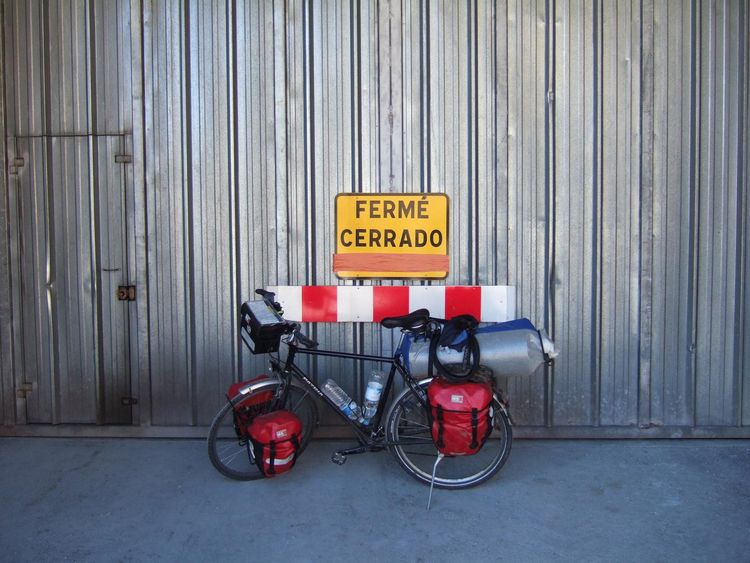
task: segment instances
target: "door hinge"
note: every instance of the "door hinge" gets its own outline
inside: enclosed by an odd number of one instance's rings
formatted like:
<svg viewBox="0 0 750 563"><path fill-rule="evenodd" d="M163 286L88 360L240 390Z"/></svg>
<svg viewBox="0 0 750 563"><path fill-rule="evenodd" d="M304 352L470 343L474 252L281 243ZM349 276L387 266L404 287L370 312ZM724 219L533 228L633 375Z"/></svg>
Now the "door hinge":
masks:
<svg viewBox="0 0 750 563"><path fill-rule="evenodd" d="M16 397L22 399L26 399L33 391L33 383L25 382L16 390Z"/></svg>
<svg viewBox="0 0 750 563"><path fill-rule="evenodd" d="M115 156L115 163L132 163L133 159L132 160L132 155L120 154L116 155Z"/></svg>
<svg viewBox="0 0 750 563"><path fill-rule="evenodd" d="M117 295L117 299L120 301L136 301L136 285L128 285L126 286L118 286Z"/></svg>
<svg viewBox="0 0 750 563"><path fill-rule="evenodd" d="M25 159L22 157L14 157L9 164L9 175L18 175L19 169L24 167L25 163Z"/></svg>

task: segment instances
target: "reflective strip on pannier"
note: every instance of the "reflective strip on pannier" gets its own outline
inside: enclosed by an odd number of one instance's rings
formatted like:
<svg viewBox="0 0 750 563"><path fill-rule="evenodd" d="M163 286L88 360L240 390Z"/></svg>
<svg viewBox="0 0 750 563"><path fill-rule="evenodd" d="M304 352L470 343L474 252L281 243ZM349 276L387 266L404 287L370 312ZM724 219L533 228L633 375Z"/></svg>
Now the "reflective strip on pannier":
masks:
<svg viewBox="0 0 750 563"><path fill-rule="evenodd" d="M248 429L248 435L253 445L253 451L256 463L265 476L270 477L289 471L294 466L299 452L302 429L302 424L298 417L288 410L278 410L269 413L257 416L250 425Z"/></svg>

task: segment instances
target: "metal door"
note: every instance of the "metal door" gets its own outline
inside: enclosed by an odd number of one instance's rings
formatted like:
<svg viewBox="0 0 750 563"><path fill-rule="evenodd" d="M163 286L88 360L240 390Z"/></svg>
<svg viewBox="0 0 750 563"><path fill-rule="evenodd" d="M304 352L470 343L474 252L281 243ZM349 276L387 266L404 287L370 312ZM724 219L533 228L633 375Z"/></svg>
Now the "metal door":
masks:
<svg viewBox="0 0 750 563"><path fill-rule="evenodd" d="M10 220L13 293L13 320L17 423L64 423L131 424L134 403L130 343L130 326L135 324L137 289L133 290L134 264L129 248L133 240L133 224L128 219L127 174L131 159L127 155L128 138L121 135L101 136L73 135L16 138L12 149L19 164L10 183Z"/></svg>

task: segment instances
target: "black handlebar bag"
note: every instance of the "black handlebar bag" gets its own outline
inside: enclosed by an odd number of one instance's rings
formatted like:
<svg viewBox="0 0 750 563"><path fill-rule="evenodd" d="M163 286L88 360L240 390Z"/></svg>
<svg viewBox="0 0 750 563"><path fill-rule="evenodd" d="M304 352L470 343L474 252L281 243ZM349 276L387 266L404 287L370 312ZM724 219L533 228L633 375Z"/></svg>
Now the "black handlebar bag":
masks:
<svg viewBox="0 0 750 563"><path fill-rule="evenodd" d="M300 440L302 432L302 423L294 413L286 410L279 410L257 416L248 427L248 434L252 443L255 462L263 474L267 477L272 477L286 472L292 469L297 459L300 447Z"/></svg>

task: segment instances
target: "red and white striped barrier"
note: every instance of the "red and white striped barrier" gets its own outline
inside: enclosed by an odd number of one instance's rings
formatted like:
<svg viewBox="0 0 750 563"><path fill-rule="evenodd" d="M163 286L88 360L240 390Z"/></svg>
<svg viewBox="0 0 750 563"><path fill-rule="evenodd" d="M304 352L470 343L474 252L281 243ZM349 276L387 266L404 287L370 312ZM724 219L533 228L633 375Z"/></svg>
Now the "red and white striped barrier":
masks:
<svg viewBox="0 0 750 563"><path fill-rule="evenodd" d="M515 319L515 288L511 286L270 286L267 291L274 292L284 311L284 317L289 320L305 322L378 322L386 317L403 315L420 308L428 308L432 317L449 318L461 314L470 314L483 322L500 322Z"/></svg>

